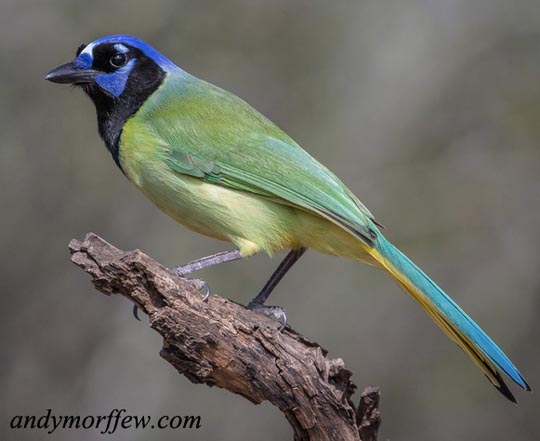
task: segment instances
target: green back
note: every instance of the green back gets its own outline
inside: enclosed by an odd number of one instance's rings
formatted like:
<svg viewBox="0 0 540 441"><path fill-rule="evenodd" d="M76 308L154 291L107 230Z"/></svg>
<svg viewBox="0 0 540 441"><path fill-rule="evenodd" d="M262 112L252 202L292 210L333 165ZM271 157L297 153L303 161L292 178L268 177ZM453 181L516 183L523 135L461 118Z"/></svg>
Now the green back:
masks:
<svg viewBox="0 0 540 441"><path fill-rule="evenodd" d="M163 85L150 97L137 114L158 139L167 146L162 159L174 172L197 177L211 183L251 193L318 214L339 225L370 245L376 236L373 217L368 210L336 176L307 153L293 140L273 123L235 95L190 75L173 73L168 75Z"/></svg>

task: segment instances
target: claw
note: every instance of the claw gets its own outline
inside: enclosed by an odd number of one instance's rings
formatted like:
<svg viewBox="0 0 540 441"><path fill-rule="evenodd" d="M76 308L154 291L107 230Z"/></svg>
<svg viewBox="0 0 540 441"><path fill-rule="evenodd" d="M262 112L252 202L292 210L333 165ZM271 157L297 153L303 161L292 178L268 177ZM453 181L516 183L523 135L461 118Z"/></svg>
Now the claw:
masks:
<svg viewBox="0 0 540 441"><path fill-rule="evenodd" d="M287 319L285 309L279 306L267 306L263 304L256 302L250 302L248 305L248 309L262 314L273 319L278 321L280 324L278 331L280 334L285 328L287 323Z"/></svg>
<svg viewBox="0 0 540 441"><path fill-rule="evenodd" d="M135 303L133 306L133 315L138 321L142 321L141 320L138 315L138 311L139 309L137 305Z"/></svg>
<svg viewBox="0 0 540 441"><path fill-rule="evenodd" d="M210 290L209 286L205 283L205 292L203 298L203 302L207 302L208 299L210 295Z"/></svg>
<svg viewBox="0 0 540 441"><path fill-rule="evenodd" d="M203 302L207 302L208 299L210 295L210 289L207 283L205 282L204 281L204 286L200 289L198 290L200 293L202 288L204 291L203 298Z"/></svg>
<svg viewBox="0 0 540 441"><path fill-rule="evenodd" d="M211 292L209 287L207 283L204 281L200 279L191 278L187 278L188 281L202 296L203 303L207 301L209 297Z"/></svg>

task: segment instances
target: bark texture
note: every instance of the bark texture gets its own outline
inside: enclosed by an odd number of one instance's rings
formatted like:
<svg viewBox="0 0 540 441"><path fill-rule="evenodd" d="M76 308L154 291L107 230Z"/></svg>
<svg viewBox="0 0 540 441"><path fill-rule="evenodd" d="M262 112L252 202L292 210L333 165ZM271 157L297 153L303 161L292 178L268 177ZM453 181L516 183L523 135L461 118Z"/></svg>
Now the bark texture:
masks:
<svg viewBox="0 0 540 441"><path fill-rule="evenodd" d="M69 246L73 263L89 274L96 289L105 294L120 294L129 299L148 315L150 326L163 337L163 346L159 354L190 381L220 387L241 395L256 404L267 400L281 410L293 428L295 440L375 441L380 423L378 388L367 388L361 396L359 405L355 406L351 398L357 386L350 381L351 373L340 358L327 358L327 350L288 327L282 332L278 332L279 323L214 294L205 302L189 280L178 276L150 257L138 250L121 251L93 233L88 233L83 241L72 240Z"/></svg>

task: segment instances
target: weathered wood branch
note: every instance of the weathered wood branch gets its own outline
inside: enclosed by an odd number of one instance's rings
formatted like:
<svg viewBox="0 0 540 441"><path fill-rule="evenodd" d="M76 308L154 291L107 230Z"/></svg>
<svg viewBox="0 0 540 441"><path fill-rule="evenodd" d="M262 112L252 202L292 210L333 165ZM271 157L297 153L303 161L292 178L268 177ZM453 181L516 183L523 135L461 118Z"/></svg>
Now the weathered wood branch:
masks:
<svg viewBox="0 0 540 441"><path fill-rule="evenodd" d="M206 303L189 281L176 275L159 263L138 250L124 252L116 248L95 234L89 233L82 242L73 239L69 246L72 255L71 260L91 276L95 288L105 294L121 294L135 303L148 315L150 326L165 338L160 355L191 381L220 387L243 396L255 404L268 400L282 411L293 428L295 440L376 441L380 418L378 406L379 393L377 388L366 388L356 408L351 398L356 388L350 380L351 372L344 368L343 360L327 358L327 351L288 327L282 332L278 332L279 323L228 300L213 294Z"/></svg>

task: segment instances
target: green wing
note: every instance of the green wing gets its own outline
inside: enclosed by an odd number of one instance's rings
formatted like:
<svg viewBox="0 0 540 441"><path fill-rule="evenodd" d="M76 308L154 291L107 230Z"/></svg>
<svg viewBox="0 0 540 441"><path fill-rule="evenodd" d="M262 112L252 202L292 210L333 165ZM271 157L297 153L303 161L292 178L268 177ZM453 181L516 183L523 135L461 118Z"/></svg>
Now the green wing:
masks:
<svg viewBox="0 0 540 441"><path fill-rule="evenodd" d="M274 124L236 96L208 83L189 76L180 78L168 78L165 83L141 109L146 122L165 147L162 160L175 172L200 178L210 183L248 192L308 211L315 213L337 224L370 245L376 236L373 216L367 209L334 174L312 157Z"/></svg>

